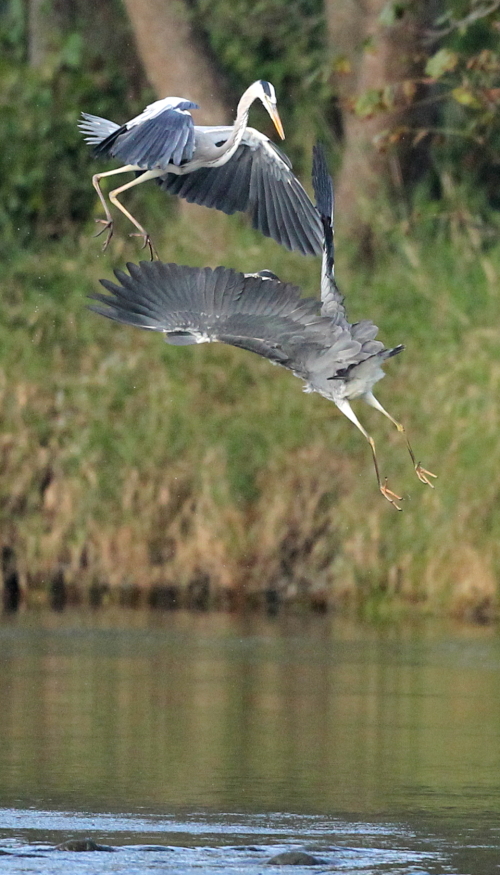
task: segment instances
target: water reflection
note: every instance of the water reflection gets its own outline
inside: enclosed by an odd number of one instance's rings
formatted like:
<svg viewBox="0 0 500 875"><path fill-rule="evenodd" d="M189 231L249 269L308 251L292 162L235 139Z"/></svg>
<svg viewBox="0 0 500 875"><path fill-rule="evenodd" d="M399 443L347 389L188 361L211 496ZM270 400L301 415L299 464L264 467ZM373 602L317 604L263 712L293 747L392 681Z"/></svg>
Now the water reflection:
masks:
<svg viewBox="0 0 500 875"><path fill-rule="evenodd" d="M368 817L394 815L399 817L421 811L473 816L500 809L500 642L490 629L457 630L429 625L382 629L362 627L326 617L276 620L215 615L121 613L23 615L4 619L0 629L2 668L0 676L0 804L110 811L291 811Z"/></svg>

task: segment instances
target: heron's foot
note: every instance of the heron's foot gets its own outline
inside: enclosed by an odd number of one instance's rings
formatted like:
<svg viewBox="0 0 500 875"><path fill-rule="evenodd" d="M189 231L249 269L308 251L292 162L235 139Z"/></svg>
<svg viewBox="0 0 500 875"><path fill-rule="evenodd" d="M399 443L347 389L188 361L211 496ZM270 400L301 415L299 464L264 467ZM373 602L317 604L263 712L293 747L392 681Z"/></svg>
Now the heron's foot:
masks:
<svg viewBox="0 0 500 875"><path fill-rule="evenodd" d="M434 484L428 479L429 477L437 479L437 475L423 468L420 463L415 465L415 471L419 480L423 483L430 486L432 488L434 488Z"/></svg>
<svg viewBox="0 0 500 875"><path fill-rule="evenodd" d="M397 502L402 500L402 497L398 495L389 489L387 485L387 478L382 485L380 483L380 490L382 495L399 511L403 510L402 509Z"/></svg>
<svg viewBox="0 0 500 875"><path fill-rule="evenodd" d="M95 219L96 223L103 224L104 227L93 236L98 237L107 231L107 236L102 248L103 253L107 248L113 235L114 229L114 223L112 219L105 218L107 219Z"/></svg>
<svg viewBox="0 0 500 875"><path fill-rule="evenodd" d="M148 233L132 233L128 236L134 237L138 237L142 238L143 242L141 249L148 247L150 254L150 259L152 262L155 258L159 260L159 256Z"/></svg>

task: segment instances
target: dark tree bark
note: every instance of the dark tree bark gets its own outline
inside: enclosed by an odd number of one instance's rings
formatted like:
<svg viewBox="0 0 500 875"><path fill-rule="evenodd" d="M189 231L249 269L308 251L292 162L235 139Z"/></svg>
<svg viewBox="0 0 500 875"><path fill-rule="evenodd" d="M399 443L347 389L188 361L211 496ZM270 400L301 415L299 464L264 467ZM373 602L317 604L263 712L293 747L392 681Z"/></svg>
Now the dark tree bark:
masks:
<svg viewBox="0 0 500 875"><path fill-rule="evenodd" d="M344 142L342 167L337 186L338 223L340 227L369 251L375 211L388 192L398 190L402 197L401 183L404 178L408 147L404 140L388 150L380 150L375 143L377 136L387 130L392 130L408 122L412 111L405 98L389 112L378 112L369 118L360 118L348 107L358 96L371 89L379 89L411 79L417 73L415 60L418 44L417 19L406 10L401 20L389 27L380 22L380 14L387 0L346 0L340 5L337 0L327 0L327 8L330 44L334 53L344 55L350 63L351 71L347 76L340 77L338 90L343 111L342 116Z"/></svg>
<svg viewBox="0 0 500 875"><path fill-rule="evenodd" d="M200 105L200 110L196 112L196 122L203 124L209 123L222 124L232 121L223 90L223 81L214 68L191 24L188 8L182 0L124 0L137 43L137 47L148 79L160 98L169 95L186 97Z"/></svg>

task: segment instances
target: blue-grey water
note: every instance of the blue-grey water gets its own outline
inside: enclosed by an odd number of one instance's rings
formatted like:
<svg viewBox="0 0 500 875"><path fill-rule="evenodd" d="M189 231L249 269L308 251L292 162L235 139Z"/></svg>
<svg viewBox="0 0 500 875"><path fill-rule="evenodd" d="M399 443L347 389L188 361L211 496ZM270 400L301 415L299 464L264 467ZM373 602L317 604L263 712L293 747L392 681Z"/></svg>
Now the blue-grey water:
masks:
<svg viewBox="0 0 500 875"><path fill-rule="evenodd" d="M424 622L376 627L327 616L276 617L122 611L27 613L3 617L0 622L0 873L188 873L198 871L232 873L278 871L267 862L283 851L305 851L321 862L314 869L296 864L293 872L430 873L485 875L500 871L500 636L495 628ZM89 840L112 849L81 852L56 847L69 840Z"/></svg>

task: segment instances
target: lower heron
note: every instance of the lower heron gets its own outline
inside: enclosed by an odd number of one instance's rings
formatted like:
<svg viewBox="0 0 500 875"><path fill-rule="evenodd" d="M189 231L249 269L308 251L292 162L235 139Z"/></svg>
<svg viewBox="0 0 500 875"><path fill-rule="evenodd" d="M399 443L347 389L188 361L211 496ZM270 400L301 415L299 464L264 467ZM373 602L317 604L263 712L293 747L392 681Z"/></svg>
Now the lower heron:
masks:
<svg viewBox="0 0 500 875"><path fill-rule="evenodd" d="M369 319L351 324L347 319L343 298L336 283L334 269L333 215L334 208L333 185L328 172L323 149L317 145L314 150L313 177L317 211L323 228L323 254L321 280L321 300L301 298L300 288L280 281L270 270L246 275L227 268L195 268L172 263L148 262L127 265L128 273L116 269L117 284L104 279L100 282L111 295L97 294L90 296L100 304L90 306L94 311L115 321L164 333L167 342L176 346L218 341L251 351L287 368L305 382L305 392L317 392L335 403L339 410L356 425L370 445L379 489L383 496L399 511L401 497L390 489L380 474L374 440L359 421L351 406L351 401L359 398L382 413L404 434L405 428L385 410L372 393L373 385L385 375L382 369L385 360L403 351L402 345L387 349L376 337L378 329ZM436 476L418 463L406 435L407 446L417 477L425 484L432 486L431 479Z"/></svg>

